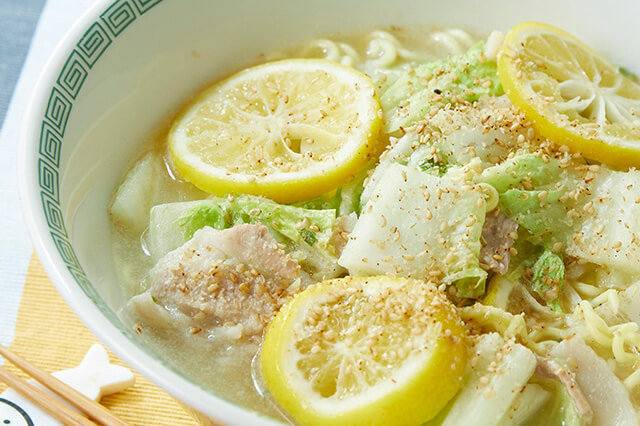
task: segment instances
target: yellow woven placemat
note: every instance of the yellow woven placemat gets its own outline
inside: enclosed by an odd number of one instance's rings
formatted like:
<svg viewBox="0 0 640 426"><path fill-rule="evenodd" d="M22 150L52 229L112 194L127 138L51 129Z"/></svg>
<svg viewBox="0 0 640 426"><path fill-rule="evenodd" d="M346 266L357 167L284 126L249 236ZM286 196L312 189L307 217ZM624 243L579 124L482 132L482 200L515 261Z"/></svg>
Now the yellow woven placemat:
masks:
<svg viewBox="0 0 640 426"><path fill-rule="evenodd" d="M66 304L46 275L42 266L34 253L29 265L15 329L15 337L11 345L11 349L37 366L49 372L58 371L77 366L90 346L98 340L80 321ZM144 378L136 373L136 384L123 392L103 398L101 402L123 420L132 425L194 425L198 424L176 400ZM8 362L6 367L23 377L27 377ZM125 364L110 353L111 362L121 365ZM7 386L1 385L0 392Z"/></svg>

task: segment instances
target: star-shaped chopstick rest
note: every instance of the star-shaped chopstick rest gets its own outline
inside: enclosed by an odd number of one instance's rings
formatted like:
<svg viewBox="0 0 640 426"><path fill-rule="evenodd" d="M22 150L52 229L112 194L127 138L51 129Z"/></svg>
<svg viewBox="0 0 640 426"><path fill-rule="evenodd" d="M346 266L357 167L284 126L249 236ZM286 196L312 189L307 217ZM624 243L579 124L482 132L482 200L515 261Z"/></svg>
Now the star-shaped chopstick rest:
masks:
<svg viewBox="0 0 640 426"><path fill-rule="evenodd" d="M126 389L134 384L135 379L133 373L127 368L111 364L106 350L100 344L95 343L87 352L79 365L73 368L52 373L53 376L89 398L97 402L103 397ZM58 426L62 424L15 390L9 388L0 394L0 425L21 426ZM34 380L29 380L29 382L54 395Z"/></svg>

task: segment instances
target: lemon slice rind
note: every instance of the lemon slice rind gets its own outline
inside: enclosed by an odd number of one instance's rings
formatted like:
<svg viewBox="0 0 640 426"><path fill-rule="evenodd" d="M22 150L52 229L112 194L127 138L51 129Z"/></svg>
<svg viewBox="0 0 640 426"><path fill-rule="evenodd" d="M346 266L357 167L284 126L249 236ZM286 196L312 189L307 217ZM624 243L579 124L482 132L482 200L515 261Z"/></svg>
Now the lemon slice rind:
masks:
<svg viewBox="0 0 640 426"><path fill-rule="evenodd" d="M640 87L630 79L619 73L617 68L591 48L570 34L550 25L531 22L526 22L516 26L506 35L498 62L498 73L505 92L514 105L520 108L531 121L541 135L561 145L565 145L591 159L618 166L631 166L640 164ZM548 56L541 55L526 43L533 38L538 38L536 49L545 41L550 52ZM550 74L560 74L564 81L554 81ZM542 96L540 86L547 89L547 100ZM567 62L565 68L560 61L564 55ZM617 92L629 94L631 98L626 98ZM620 118L620 122L615 122L616 117Z"/></svg>
<svg viewBox="0 0 640 426"><path fill-rule="evenodd" d="M235 192L266 196L280 202L290 202L311 198L331 190L348 180L352 176L377 153L378 137L382 127L382 112L373 84L367 76L353 69L330 61L313 59L292 59L268 63L244 70L216 84L199 95L176 119L169 133L169 147L174 165L180 174L201 189L219 195ZM319 160L311 160L315 147L310 144L302 148L303 152L296 152L287 145L290 136L295 139L309 140L319 145L331 145ZM258 151L266 144L271 144L283 157L264 158L264 164L269 163L269 167L261 166L260 154L252 156L251 150ZM234 105L234 92L245 96L248 90L250 94ZM217 161L223 162L227 156L232 160L225 164L211 164ZM203 116L203 111L208 108L211 117ZM272 87L283 86L282 94ZM250 149L243 153L243 142ZM262 111L257 110L256 103L261 103ZM224 117L234 118L224 123ZM247 88L256 87L254 92ZM233 114L226 113L233 109Z"/></svg>
<svg viewBox="0 0 640 426"><path fill-rule="evenodd" d="M434 311L437 324L422 336L404 336L406 341L417 342L421 349L409 355L393 368L392 374L372 384L356 394L325 397L321 396L298 367L303 356L296 348L296 333L300 332L300 326L314 308L331 302L331 298L350 288L366 291L376 291L393 286L409 289L410 295L425 294L411 291L411 286L432 286L421 282L385 277L375 277L361 278L349 277L316 285L297 296L295 301L285 306L269 326L261 352L263 377L272 395L294 418L303 419L306 424L420 424L435 416L457 392L465 366L464 329L453 307L443 297L435 296L441 306ZM366 319L368 313L361 311L352 314ZM374 320L367 319L368 328L378 326ZM362 357L367 358L364 351L353 350ZM350 359L347 349L343 359ZM341 368L351 368L343 364ZM332 295L331 288L337 292ZM356 355L354 362L359 362Z"/></svg>

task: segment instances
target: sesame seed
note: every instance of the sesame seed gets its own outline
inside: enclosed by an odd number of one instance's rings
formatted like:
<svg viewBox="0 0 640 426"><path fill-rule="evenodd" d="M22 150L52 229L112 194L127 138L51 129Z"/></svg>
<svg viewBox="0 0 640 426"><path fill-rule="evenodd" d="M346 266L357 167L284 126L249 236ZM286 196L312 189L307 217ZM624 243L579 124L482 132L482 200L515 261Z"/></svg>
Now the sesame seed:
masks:
<svg viewBox="0 0 640 426"><path fill-rule="evenodd" d="M470 227L474 225L477 221L476 217L472 215L466 220L465 225L466 227Z"/></svg>

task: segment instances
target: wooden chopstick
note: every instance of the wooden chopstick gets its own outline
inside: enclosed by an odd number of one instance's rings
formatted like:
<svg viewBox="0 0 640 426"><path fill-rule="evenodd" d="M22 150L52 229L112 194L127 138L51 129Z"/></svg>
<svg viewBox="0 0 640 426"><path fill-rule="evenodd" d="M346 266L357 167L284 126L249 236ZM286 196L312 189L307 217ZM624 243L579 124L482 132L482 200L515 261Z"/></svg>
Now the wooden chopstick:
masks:
<svg viewBox="0 0 640 426"><path fill-rule="evenodd" d="M4 368L0 366L0 380L8 385L12 388L20 393L65 425L74 426L95 426L95 424L61 402L54 397L37 387L11 373Z"/></svg>
<svg viewBox="0 0 640 426"><path fill-rule="evenodd" d="M38 368L12 352L4 346L0 344L0 355L10 361L54 393L97 422L104 425L113 426L129 426L117 417L103 406L87 397L51 375ZM77 415L87 422L85 418L70 410ZM81 424L94 424L90 422ZM13 387L13 384L6 383ZM17 376L13 376L19 380ZM11 374L6 371L5 373Z"/></svg>

